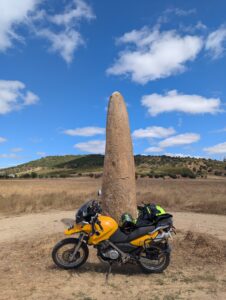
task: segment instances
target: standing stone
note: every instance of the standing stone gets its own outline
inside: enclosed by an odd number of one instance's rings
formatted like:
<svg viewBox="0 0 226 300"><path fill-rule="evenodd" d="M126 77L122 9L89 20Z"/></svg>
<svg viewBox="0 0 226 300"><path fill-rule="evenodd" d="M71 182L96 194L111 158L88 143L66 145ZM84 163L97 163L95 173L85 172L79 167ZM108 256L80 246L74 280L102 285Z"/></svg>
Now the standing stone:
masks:
<svg viewBox="0 0 226 300"><path fill-rule="evenodd" d="M133 150L128 117L126 106L122 95L118 92L114 92L110 98L108 108L106 135L106 146L104 164L102 195L103 208L104 212L110 215L118 221L119 221L121 215L126 212L132 214L133 218L137 216L136 199L135 167L134 162Z"/></svg>

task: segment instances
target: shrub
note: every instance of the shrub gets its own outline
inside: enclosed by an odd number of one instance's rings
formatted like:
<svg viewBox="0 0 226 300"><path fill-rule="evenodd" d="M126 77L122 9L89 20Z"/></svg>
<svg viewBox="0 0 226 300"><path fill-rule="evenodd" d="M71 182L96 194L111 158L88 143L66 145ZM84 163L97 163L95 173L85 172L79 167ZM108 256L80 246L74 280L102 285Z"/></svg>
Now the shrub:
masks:
<svg viewBox="0 0 226 300"><path fill-rule="evenodd" d="M20 178L26 178L24 179L28 178L31 178L31 174L27 173L23 173L25 174L20 175Z"/></svg>
<svg viewBox="0 0 226 300"><path fill-rule="evenodd" d="M177 175L172 173L169 173L168 176L173 179L177 179Z"/></svg>
<svg viewBox="0 0 226 300"><path fill-rule="evenodd" d="M30 177L33 178L37 178L38 176L39 175L35 172L31 172Z"/></svg>
<svg viewBox="0 0 226 300"><path fill-rule="evenodd" d="M95 174L94 177L96 179L101 178L102 177L102 173L97 173L99 174Z"/></svg>
<svg viewBox="0 0 226 300"><path fill-rule="evenodd" d="M196 178L196 176L190 169L186 168L181 168L180 171L180 175L183 177Z"/></svg>
<svg viewBox="0 0 226 300"><path fill-rule="evenodd" d="M163 178L164 179L165 178L165 174L161 173L157 175L159 175L159 178Z"/></svg>
<svg viewBox="0 0 226 300"><path fill-rule="evenodd" d="M214 173L215 176L222 176L222 171L216 170Z"/></svg>

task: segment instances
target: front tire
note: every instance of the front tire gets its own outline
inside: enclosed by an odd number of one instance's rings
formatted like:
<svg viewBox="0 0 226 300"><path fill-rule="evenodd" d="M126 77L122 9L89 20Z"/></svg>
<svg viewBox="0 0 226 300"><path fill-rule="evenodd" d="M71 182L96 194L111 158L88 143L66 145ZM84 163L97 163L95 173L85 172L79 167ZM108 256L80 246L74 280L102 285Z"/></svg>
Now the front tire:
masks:
<svg viewBox="0 0 226 300"><path fill-rule="evenodd" d="M52 258L55 264L59 267L63 269L74 269L79 267L84 264L87 260L89 255L89 251L87 246L83 241L82 243L76 254L76 255L75 259L71 261L69 256L73 253L74 249L80 240L76 238L67 238L57 243L54 247L52 251Z"/></svg>
<svg viewBox="0 0 226 300"><path fill-rule="evenodd" d="M139 264L142 270L146 273L161 273L167 268L170 263L170 253L171 252L165 251L160 247L156 246L152 246L152 247L146 250L144 249L140 254Z"/></svg>

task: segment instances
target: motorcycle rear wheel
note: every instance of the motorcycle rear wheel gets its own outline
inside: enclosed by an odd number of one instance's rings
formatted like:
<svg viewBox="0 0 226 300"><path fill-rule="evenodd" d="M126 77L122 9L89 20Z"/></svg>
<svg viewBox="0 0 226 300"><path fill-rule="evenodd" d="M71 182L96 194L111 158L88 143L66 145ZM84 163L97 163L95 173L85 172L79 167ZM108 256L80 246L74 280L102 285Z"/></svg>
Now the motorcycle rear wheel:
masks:
<svg viewBox="0 0 226 300"><path fill-rule="evenodd" d="M151 247L152 252L149 253L149 256L145 250L141 252L139 262L139 264L142 270L146 273L162 273L168 266L170 262L170 253L165 251L159 247L158 247L154 246L156 247ZM153 253L153 258L152 256Z"/></svg>
<svg viewBox="0 0 226 300"><path fill-rule="evenodd" d="M79 241L77 238L69 238L62 240L55 245L52 251L52 258L55 264L59 267L63 269L74 269L79 267L85 263L88 258L89 254L89 251L87 246L83 241L77 253L74 260L70 261L70 257Z"/></svg>

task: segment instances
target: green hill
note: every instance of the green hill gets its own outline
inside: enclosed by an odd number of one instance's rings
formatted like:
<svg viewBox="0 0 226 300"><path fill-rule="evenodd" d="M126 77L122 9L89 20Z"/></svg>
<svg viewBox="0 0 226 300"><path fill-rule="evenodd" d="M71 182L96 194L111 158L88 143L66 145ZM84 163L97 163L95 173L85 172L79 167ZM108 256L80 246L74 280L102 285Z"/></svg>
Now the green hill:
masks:
<svg viewBox="0 0 226 300"><path fill-rule="evenodd" d="M91 176L98 176L102 173L104 160L104 155L67 155L63 156L49 156L10 168L0 170L0 178L15 177L20 177L25 178L34 177L64 177L88 175ZM158 156L152 156L136 155L135 158L136 170L137 176L145 177L145 176L158 178L159 177L169 177L173 178L182 177L187 177L191 178L213 176L226 176L226 161L220 161L201 158L182 157Z"/></svg>

